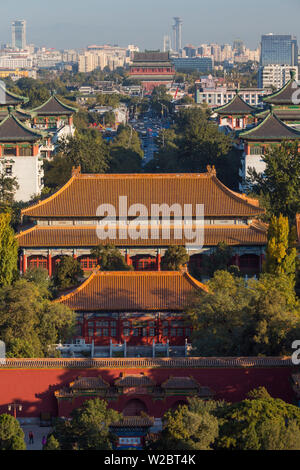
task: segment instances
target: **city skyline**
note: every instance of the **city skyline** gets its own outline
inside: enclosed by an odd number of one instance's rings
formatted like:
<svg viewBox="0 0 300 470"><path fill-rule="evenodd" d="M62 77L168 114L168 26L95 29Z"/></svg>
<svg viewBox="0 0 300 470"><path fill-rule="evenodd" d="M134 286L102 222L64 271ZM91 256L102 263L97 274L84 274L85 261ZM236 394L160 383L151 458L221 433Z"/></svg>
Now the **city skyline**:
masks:
<svg viewBox="0 0 300 470"><path fill-rule="evenodd" d="M183 4L177 0L165 0L163 5L158 0L154 0L146 12L139 0L130 0L130 5L119 0L115 0L113 8L95 0L88 0L83 4L77 0L72 1L72 10L70 10L70 2L61 3L56 0L52 0L51 9L35 0L28 0L25 4L19 0L12 3L1 6L0 26L1 30L0 43L11 43L11 24L13 20L27 20L27 29L28 43L61 49L76 48L83 48L90 44L100 44L107 43L121 45L135 44L142 48L163 48L163 35L171 34L173 17L178 16L183 19L182 36L183 46L189 43L196 45L203 43L231 43L238 38L243 39L248 47L256 48L260 41L262 34L270 33L299 35L298 16L300 12L300 6L298 0L288 0L283 4L278 0L265 0L262 5L259 0L253 0L252 4L240 6L238 0L230 0L225 4L220 0L216 0L213 5L201 5L195 0L189 0ZM245 29L245 18L251 27Z"/></svg>

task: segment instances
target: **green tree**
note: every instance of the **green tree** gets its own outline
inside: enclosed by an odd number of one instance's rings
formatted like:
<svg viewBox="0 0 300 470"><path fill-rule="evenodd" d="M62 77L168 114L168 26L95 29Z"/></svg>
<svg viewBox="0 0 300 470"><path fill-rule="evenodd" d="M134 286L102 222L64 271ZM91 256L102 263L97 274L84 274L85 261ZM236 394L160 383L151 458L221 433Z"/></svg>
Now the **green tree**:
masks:
<svg viewBox="0 0 300 470"><path fill-rule="evenodd" d="M58 441L61 449L66 450L111 450L113 438L109 426L120 419L121 415L117 411L110 409L105 401L97 398L92 400L85 401L82 407L73 410L71 415L72 419L71 421L58 420L53 433L54 438Z"/></svg>
<svg viewBox="0 0 300 470"><path fill-rule="evenodd" d="M157 441L148 443L151 450L211 450L212 446L219 434L219 425L218 420L213 413L215 409L219 406L217 402L206 402L195 398L189 400L188 405L181 405L175 410L169 410L163 417L164 426L161 435Z"/></svg>
<svg viewBox="0 0 300 470"><path fill-rule="evenodd" d="M131 266L128 266L123 255L121 253L114 245L106 244L108 245L99 245L91 250L91 255L98 260L99 263L102 271L123 271L132 270Z"/></svg>
<svg viewBox="0 0 300 470"><path fill-rule="evenodd" d="M2 212L0 215L0 287L10 285L17 275L17 266L18 248L18 244L13 230L10 225L11 219L11 214L8 212Z"/></svg>
<svg viewBox="0 0 300 470"><path fill-rule="evenodd" d="M7 206L11 206L13 202L16 191L19 187L19 185L16 178L8 175L6 173L3 169L0 172L0 210L2 205L3 209ZM4 163L8 162L6 159L3 163L2 161L2 168Z"/></svg>
<svg viewBox="0 0 300 470"><path fill-rule="evenodd" d="M245 450L300 450L300 411L298 407L288 404L281 400L265 397L267 398L249 399L220 409L217 414L219 418L220 428L220 436L216 444L216 449Z"/></svg>
<svg viewBox="0 0 300 470"><path fill-rule="evenodd" d="M0 450L26 450L26 445L24 439L24 433L21 428L19 422L15 418L10 415L6 414L2 414L0 417Z"/></svg>
<svg viewBox="0 0 300 470"><path fill-rule="evenodd" d="M290 277L292 282L295 282L296 267L297 251L295 247L291 247L292 244L288 218L283 216L280 213L279 217L273 216L272 215L268 229L268 241L266 251L266 260L264 268L265 272L276 275L285 274Z"/></svg>
<svg viewBox="0 0 300 470"><path fill-rule="evenodd" d="M300 153L298 147L298 142L293 143L285 142L278 146L272 146L261 158L266 163L266 168L263 175L258 173L254 170L250 171L249 182L252 190L258 194L262 193L264 196L269 198L269 207L271 214L278 217L282 215L289 218L290 223L294 224L296 213L300 211L300 193L299 189L300 169Z"/></svg>
<svg viewBox="0 0 300 470"><path fill-rule="evenodd" d="M52 435L48 436L46 444L43 446L43 450L48 450L46 451L53 450L61 450L60 447L58 440L51 434Z"/></svg>
<svg viewBox="0 0 300 470"><path fill-rule="evenodd" d="M225 271L217 271L212 279L207 284L209 292L197 292L187 307L187 313L193 325L193 337L192 342L195 355L208 356L254 356L261 355L272 356L284 354L290 354L292 342L299 332L300 312L299 302L296 298L294 290L286 275L277 276L268 274L263 275L259 280L251 279L247 282L242 278L233 276Z"/></svg>
<svg viewBox="0 0 300 470"><path fill-rule="evenodd" d="M47 357L57 355L57 353L52 346L60 341L64 342L72 336L74 329L76 318L75 313L66 306L56 303L52 303L49 299L49 294L45 294L44 287L24 279L20 279L12 285L4 287L0 289L0 339L6 343L7 357Z"/></svg>
<svg viewBox="0 0 300 470"><path fill-rule="evenodd" d="M83 276L83 271L81 268L79 261L71 256L63 255L55 270L53 278L53 282L55 286L58 290L66 289L74 286L78 284L80 280Z"/></svg>
<svg viewBox="0 0 300 470"><path fill-rule="evenodd" d="M114 173L135 173L141 171L141 165L143 156L143 152L141 148L141 142L136 131L130 126L120 125L118 129L117 134L110 146L110 152L111 158L110 167L110 171Z"/></svg>
<svg viewBox="0 0 300 470"><path fill-rule="evenodd" d="M168 271L179 271L182 266L187 264L189 260L189 256L185 247L181 246L170 246L166 251L161 261L162 269Z"/></svg>
<svg viewBox="0 0 300 470"><path fill-rule="evenodd" d="M233 255L232 249L226 243L222 242L217 245L217 246L210 255L202 254L202 272L205 276L212 277L216 271L223 270L227 270L231 267L230 265Z"/></svg>

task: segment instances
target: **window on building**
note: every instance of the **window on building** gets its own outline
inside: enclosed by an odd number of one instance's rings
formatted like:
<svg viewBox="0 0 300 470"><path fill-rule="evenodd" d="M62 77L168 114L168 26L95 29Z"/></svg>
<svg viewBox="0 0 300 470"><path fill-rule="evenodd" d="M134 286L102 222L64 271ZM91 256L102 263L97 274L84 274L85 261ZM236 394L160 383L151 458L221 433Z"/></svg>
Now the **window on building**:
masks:
<svg viewBox="0 0 300 470"><path fill-rule="evenodd" d="M16 147L12 147L8 148L4 147L3 151L3 155L6 156L16 156L17 152Z"/></svg>
<svg viewBox="0 0 300 470"><path fill-rule="evenodd" d="M264 153L264 151L263 147L257 146L253 146L255 147L250 147L250 154L253 155L260 155Z"/></svg>
<svg viewBox="0 0 300 470"><path fill-rule="evenodd" d="M22 148L22 146L19 150L19 155L22 156L32 156L33 154L33 152L32 147L28 147Z"/></svg>

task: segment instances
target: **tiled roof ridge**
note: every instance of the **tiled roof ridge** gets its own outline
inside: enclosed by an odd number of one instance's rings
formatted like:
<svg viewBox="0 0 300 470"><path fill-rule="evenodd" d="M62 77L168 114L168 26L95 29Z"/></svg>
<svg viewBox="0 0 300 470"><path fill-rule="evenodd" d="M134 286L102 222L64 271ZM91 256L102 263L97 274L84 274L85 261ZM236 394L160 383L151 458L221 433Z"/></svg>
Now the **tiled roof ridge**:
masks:
<svg viewBox="0 0 300 470"><path fill-rule="evenodd" d="M283 87L276 91L275 92L263 97L263 101L267 102L271 99L269 98L275 98L284 92L293 82L297 83L294 77L291 77L290 79Z"/></svg>
<svg viewBox="0 0 300 470"><path fill-rule="evenodd" d="M23 100L24 103L27 103L29 100L29 98L21 95L18 95L10 91L5 87L2 86L0 82L0 88L2 88L5 92L6 93L10 96L14 98L16 98L20 100Z"/></svg>
<svg viewBox="0 0 300 470"><path fill-rule="evenodd" d="M202 291L208 292L208 288L207 286L196 279L188 272L183 272L182 274L187 281L195 288Z"/></svg>
<svg viewBox="0 0 300 470"><path fill-rule="evenodd" d="M213 176L212 176L216 185L218 185L221 190L226 194L227 194L232 197L236 200L241 202L248 206L251 206L251 208L258 210L263 213L264 211L265 210L256 205L249 203L248 200L245 195L235 192L226 187L214 174Z"/></svg>
<svg viewBox="0 0 300 470"><path fill-rule="evenodd" d="M289 126L279 119L273 111L270 111L268 115L256 126L246 131L240 133L239 136L243 139L248 137L246 136L250 136L265 125L268 121L272 119L276 120L278 124L282 127L289 131L289 132L298 136L300 140L300 132L296 130Z"/></svg>
<svg viewBox="0 0 300 470"><path fill-rule="evenodd" d="M35 112L39 111L45 107L50 101L54 100L60 105L68 110L72 110L72 111L76 112L79 110L76 108L74 108L64 103L58 99L55 95L51 95L50 98L39 106L29 111L31 112Z"/></svg>
<svg viewBox="0 0 300 470"><path fill-rule="evenodd" d="M214 108L214 112L218 113L218 111L222 111L225 110L235 103L236 100L240 100L242 103L244 105L249 108L249 112L251 111L253 112L257 110L258 109L250 105L240 96L238 92L237 92L235 96L227 103L219 107Z"/></svg>
<svg viewBox="0 0 300 470"><path fill-rule="evenodd" d="M43 369L47 368L78 369L105 369L109 368L122 369L127 369L131 368L135 370L139 368L143 369L164 368L186 369L189 370L193 368L225 368L274 367L296 367L292 361L291 356L262 356L246 357L242 356L234 357L222 357L196 357L174 358L95 358L91 359L71 358L8 358L3 362L0 361L0 369Z"/></svg>
<svg viewBox="0 0 300 470"><path fill-rule="evenodd" d="M60 303L64 301L68 300L84 289L88 285L89 285L98 273L100 269L99 265L96 269L94 269L92 273L87 279L74 289L72 291L65 295L63 295L54 300L53 303Z"/></svg>
<svg viewBox="0 0 300 470"><path fill-rule="evenodd" d="M30 128L26 126L20 121L17 118L13 113L7 115L0 123L0 127L4 125L4 123L11 119L13 119L17 124L19 126L24 130L29 133L38 138L41 138L45 136L45 133L41 132L42 131L37 131L34 129Z"/></svg>
<svg viewBox="0 0 300 470"><path fill-rule="evenodd" d="M41 200L40 199L37 203L30 206L26 208L21 210L21 217L25 214L30 210L32 210L40 207L45 204L54 199L60 194L63 192L71 185L75 178L75 175L74 175L70 177L70 178L63 186L51 195L45 199Z"/></svg>

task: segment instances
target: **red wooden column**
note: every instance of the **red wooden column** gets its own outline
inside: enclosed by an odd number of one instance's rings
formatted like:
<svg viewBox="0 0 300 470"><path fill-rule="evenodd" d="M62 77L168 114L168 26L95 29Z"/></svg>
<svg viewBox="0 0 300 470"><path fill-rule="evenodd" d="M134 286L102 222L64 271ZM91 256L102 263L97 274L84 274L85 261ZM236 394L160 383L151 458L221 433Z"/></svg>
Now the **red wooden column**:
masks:
<svg viewBox="0 0 300 470"><path fill-rule="evenodd" d="M159 252L156 257L157 271L161 271L161 255Z"/></svg>
<svg viewBox="0 0 300 470"><path fill-rule="evenodd" d="M27 255L23 253L23 262L22 273L24 274L26 272L27 268Z"/></svg>
<svg viewBox="0 0 300 470"><path fill-rule="evenodd" d="M132 265L131 264L130 256L127 252L125 255L125 261L128 266Z"/></svg>
<svg viewBox="0 0 300 470"><path fill-rule="evenodd" d="M48 254L48 273L49 277L52 277L52 256L50 252Z"/></svg>

